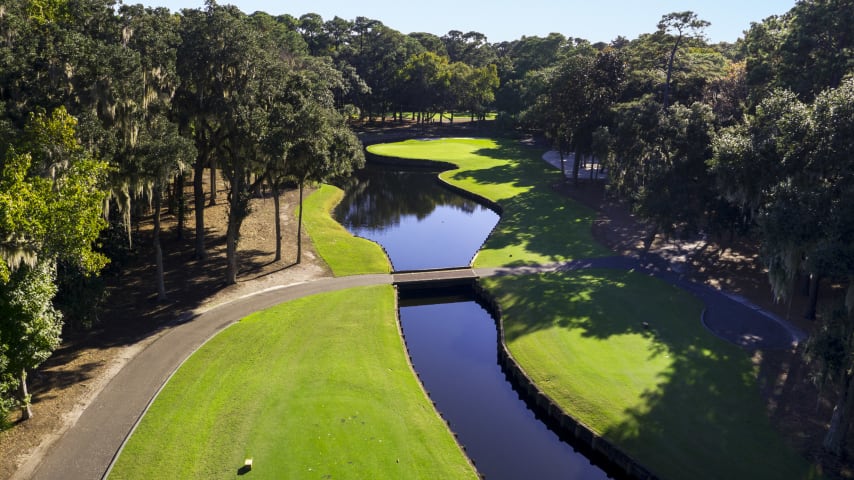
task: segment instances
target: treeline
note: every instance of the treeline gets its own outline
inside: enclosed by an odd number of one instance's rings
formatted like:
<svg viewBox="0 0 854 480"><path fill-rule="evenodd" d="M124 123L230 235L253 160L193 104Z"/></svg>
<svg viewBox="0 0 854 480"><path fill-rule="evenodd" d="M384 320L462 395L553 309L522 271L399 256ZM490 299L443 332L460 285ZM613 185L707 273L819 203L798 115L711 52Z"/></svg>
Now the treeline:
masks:
<svg viewBox="0 0 854 480"><path fill-rule="evenodd" d="M574 154L576 182L580 163L594 159L607 170L609 193L628 202L655 227L653 234L691 236L701 232L721 240L737 235L750 237L759 244L775 297L783 301L806 290L810 298L805 317L818 322L804 352L813 366L820 391L833 392L836 404L824 445L831 452L842 455L854 408L854 143L854 4L849 0L801 0L790 12L753 24L735 45L708 45L701 34L708 24L690 11L664 15L655 32L630 41L618 39L602 49L582 44L559 51L554 61L526 72L519 84L520 108L504 108L524 125L543 131L562 155ZM819 299L820 285L841 287L846 293ZM503 82L497 98L513 84Z"/></svg>

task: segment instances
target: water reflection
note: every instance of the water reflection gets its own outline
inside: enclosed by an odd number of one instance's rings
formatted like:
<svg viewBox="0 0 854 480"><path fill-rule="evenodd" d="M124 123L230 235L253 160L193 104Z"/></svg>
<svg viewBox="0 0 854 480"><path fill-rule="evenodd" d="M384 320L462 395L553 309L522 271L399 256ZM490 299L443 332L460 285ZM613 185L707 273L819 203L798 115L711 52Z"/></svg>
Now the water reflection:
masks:
<svg viewBox="0 0 854 480"><path fill-rule="evenodd" d="M408 270L467 266L499 219L495 212L440 185L436 179L437 172L369 166L348 182L340 186L345 190L345 197L333 212L334 218L353 234L375 241L386 249L395 270Z"/></svg>
<svg viewBox="0 0 854 480"><path fill-rule="evenodd" d="M591 465L585 457L560 440L556 434L545 427L518 397L497 363L497 329L494 321L488 313L474 301L446 298L442 304L424 305L424 300L410 303L401 299L400 319L409 352L422 381L443 417L449 423L480 472L488 479L603 479L607 477L598 467Z"/></svg>
<svg viewBox="0 0 854 480"><path fill-rule="evenodd" d="M547 428L516 394L497 362L497 328L491 316L475 302L471 291L461 298L455 290L451 297L404 298L402 289L400 320L413 363L431 397L479 470L488 479L552 478L571 479L604 479L606 475ZM467 266L498 220L498 215L477 203L442 187L436 180L437 172L370 166L344 185L345 196L332 215L352 233L379 243L385 248L396 270L403 270Z"/></svg>

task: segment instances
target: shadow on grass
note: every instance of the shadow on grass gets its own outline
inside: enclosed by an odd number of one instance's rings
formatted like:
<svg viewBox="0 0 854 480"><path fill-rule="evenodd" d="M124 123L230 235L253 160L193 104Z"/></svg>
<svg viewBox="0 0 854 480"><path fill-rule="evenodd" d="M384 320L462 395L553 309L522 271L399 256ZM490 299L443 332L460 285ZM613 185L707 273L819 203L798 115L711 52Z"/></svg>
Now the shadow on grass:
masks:
<svg viewBox="0 0 854 480"><path fill-rule="evenodd" d="M480 194L500 203L503 210L501 221L484 246L485 250L498 250L522 246L525 250L550 262L609 255L609 251L595 242L592 236L591 229L595 214L593 210L557 194L550 185L561 180L560 173L539 158L543 151L509 140L496 140L496 148L480 148L471 153L483 158L483 165L493 165L481 168L477 160L460 160L462 169L451 173L446 178L464 188L475 184ZM508 256L500 261L502 265L524 264L530 260L512 259Z"/></svg>
<svg viewBox="0 0 854 480"><path fill-rule="evenodd" d="M541 386L570 412L607 438L663 478L701 478L760 479L811 478L807 463L788 449L770 425L756 385L754 368L746 352L711 335L701 327L699 302L684 291L638 273L598 270L580 272L490 279L484 283L497 295L503 308L506 340L510 346L528 336L541 334L536 341L566 345L554 337L564 338L571 353L547 366ZM579 393L585 400L595 402L588 408L608 408L621 410L615 420L605 412L575 411L571 396L554 384L562 373L581 366L590 371L572 373L592 387L592 391ZM625 384L611 392L615 378L626 374ZM610 398L597 406L595 398L607 391Z"/></svg>

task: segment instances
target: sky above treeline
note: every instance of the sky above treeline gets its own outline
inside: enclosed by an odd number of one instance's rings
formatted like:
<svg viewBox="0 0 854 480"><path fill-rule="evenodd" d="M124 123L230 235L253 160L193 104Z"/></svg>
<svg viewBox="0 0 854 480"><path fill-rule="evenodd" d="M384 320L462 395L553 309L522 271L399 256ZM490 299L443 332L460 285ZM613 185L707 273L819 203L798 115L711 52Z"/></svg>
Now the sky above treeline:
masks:
<svg viewBox="0 0 854 480"><path fill-rule="evenodd" d="M796 0L506 0L431 0L421 1L391 0L280 0L276 2L257 0L219 0L219 4L233 4L246 13L263 11L273 15L288 14L299 17L306 13L318 13L327 21L337 16L350 20L360 16L378 20L401 33L426 32L441 36L451 30L476 31L485 34L490 42L511 41L526 36L545 36L555 31L569 37L582 38L594 42L609 42L620 35L632 40L641 34L654 32L663 14L689 10L697 13L698 17L712 23L705 31L708 40L715 43L723 41L732 42L740 38L753 22L758 22L770 16L783 14L795 6ZM203 8L205 0L144 0L146 6L163 6L175 12L185 8Z"/></svg>

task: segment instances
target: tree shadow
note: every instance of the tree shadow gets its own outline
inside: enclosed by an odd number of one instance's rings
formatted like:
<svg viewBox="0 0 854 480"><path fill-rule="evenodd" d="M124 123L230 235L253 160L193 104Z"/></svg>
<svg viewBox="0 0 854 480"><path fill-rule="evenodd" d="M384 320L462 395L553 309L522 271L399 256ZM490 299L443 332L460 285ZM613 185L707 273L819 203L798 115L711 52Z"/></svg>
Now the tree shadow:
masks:
<svg viewBox="0 0 854 480"><path fill-rule="evenodd" d="M120 270L104 275L107 286L107 298L99 313L99 321L90 330L80 331L70 330L63 332L63 344L38 370L43 371L67 364L89 349L101 350L132 345L175 326L187 317L187 313L197 309L216 294L229 286L225 281L226 264L225 251L225 239L222 229L205 228L206 260L195 258L194 234L186 231L183 238L167 234L160 236L164 254L166 301L158 301L151 231L143 221L143 229L137 232L134 245L137 252ZM238 247L238 283L260 279L295 266L294 259L285 258L278 262L274 261L274 242L270 239L270 250ZM168 230L175 218L166 217L164 230ZM311 251L310 239L304 238L304 247ZM39 379L34 379L30 388L39 388ZM286 258L290 254L287 247L283 252Z"/></svg>
<svg viewBox="0 0 854 480"><path fill-rule="evenodd" d="M77 384L92 380L96 371L102 366L102 362L86 362L69 369L65 368L61 370L47 369L40 369L28 375L28 381L31 386L29 390L33 403L54 398L61 395L63 391Z"/></svg>
<svg viewBox="0 0 854 480"><path fill-rule="evenodd" d="M624 352L626 360L640 354L635 363L652 362L654 376L616 421L605 422L602 435L662 478L809 478L808 465L788 448L770 424L756 381L756 369L745 351L710 334L701 326L699 302L686 292L641 273L590 270L530 276L487 279L484 283L499 299L504 315L505 339L510 345L526 336L554 329L573 332L583 338L604 341L603 347L620 344L620 337L640 334L649 344L643 352ZM571 363L558 368L573 369ZM541 386L549 394L548 384ZM603 353L603 361L610 357Z"/></svg>
<svg viewBox="0 0 854 480"><path fill-rule="evenodd" d="M503 140L496 142L498 147L477 149L474 153L491 159L506 162L501 164L484 168L462 170L451 173L449 178L453 181L464 182L473 182L483 186L491 200L499 202L502 208L501 220L483 247L489 250L499 250L521 245L528 251L544 258L549 262L565 261L570 259L596 257L611 254L606 249L596 243L591 232L595 211L555 192L550 186L561 179L560 173L540 158L541 151L514 141ZM526 261L507 257L503 264L509 266L522 264Z"/></svg>

